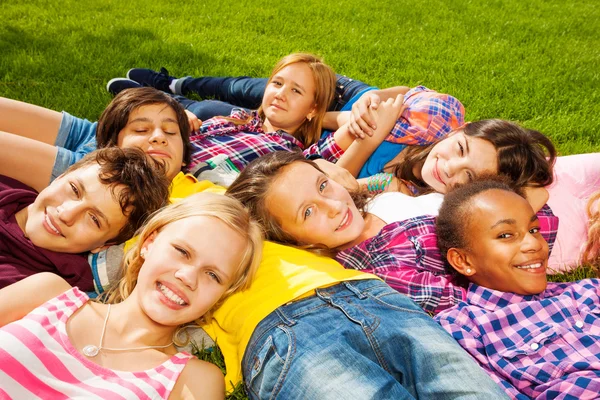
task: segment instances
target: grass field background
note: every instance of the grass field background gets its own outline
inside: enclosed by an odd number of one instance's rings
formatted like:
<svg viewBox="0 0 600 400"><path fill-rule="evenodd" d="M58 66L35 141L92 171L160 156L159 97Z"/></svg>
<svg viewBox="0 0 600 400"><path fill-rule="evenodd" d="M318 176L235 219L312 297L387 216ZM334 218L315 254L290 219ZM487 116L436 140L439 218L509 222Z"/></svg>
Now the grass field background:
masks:
<svg viewBox="0 0 600 400"><path fill-rule="evenodd" d="M0 95L33 103L95 120L110 100L104 84L111 78L124 75L131 67L168 68L173 75L238 75L267 76L275 62L284 55L298 50L318 53L338 72L380 87L421 84L456 96L465 104L468 120L496 117L515 120L550 135L563 155L600 150L600 12L594 1L491 1L475 0L435 1L397 0L286 1L208 0L189 2L135 0L127 1L39 1L0 2Z"/></svg>
<svg viewBox="0 0 600 400"><path fill-rule="evenodd" d="M124 75L131 67L166 68L174 75L234 75L267 76L275 62L282 56L295 51L306 51L319 54L338 72L380 87L421 84L457 96L467 108L466 119L499 118L514 120L550 135L562 155L600 150L600 9L594 1L569 1L465 0L443 1L392 0L290 1L206 0L195 2L132 0L80 1L0 1L0 96L21 100L95 120L111 98L104 88L109 79Z"/></svg>

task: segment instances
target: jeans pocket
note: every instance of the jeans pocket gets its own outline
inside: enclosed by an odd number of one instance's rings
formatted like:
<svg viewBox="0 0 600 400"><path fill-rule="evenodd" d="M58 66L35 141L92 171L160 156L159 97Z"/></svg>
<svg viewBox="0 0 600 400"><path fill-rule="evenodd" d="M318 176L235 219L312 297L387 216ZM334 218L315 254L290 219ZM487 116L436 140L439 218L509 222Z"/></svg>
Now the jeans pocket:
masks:
<svg viewBox="0 0 600 400"><path fill-rule="evenodd" d="M279 390L285 379L287 370L289 366L294 343L291 331L282 326L278 326L273 330L269 336L265 336L264 342L255 344L245 358L244 372L245 374L244 378L249 393L253 397L261 399L270 398L275 398Z"/></svg>

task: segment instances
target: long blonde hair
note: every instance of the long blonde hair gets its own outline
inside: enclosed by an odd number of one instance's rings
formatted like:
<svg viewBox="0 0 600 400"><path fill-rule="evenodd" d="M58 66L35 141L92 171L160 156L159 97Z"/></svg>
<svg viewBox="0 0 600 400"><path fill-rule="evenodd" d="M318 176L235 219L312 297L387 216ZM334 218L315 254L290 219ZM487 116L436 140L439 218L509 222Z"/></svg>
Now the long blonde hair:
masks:
<svg viewBox="0 0 600 400"><path fill-rule="evenodd" d="M333 102L335 90L336 78L335 74L331 67L324 63L322 59L315 55L307 53L294 53L281 58L274 67L267 83L267 86L276 74L284 68L292 64L299 63L305 63L311 70L314 78L315 88L315 116L310 120L306 119L296 131L292 135L306 146L310 146L318 141L321 135L323 120L330 104ZM258 111L260 118L264 121L265 115L261 105Z"/></svg>
<svg viewBox="0 0 600 400"><path fill-rule="evenodd" d="M600 191L596 191L590 198L587 205L587 214L589 221L588 234L588 238L583 251L581 261L584 263L592 264L596 269L596 273L600 276L600 271L598 267L600 266L600 210L598 202L600 199Z"/></svg>
<svg viewBox="0 0 600 400"><path fill-rule="evenodd" d="M143 265L144 261L140 254L145 241L153 232L160 232L167 224L186 218L200 216L217 218L244 238L247 243L242 261L233 276L233 282L220 299L197 323L202 323L210 321L213 311L229 296L239 290L243 290L249 286L259 264L262 253L262 234L260 226L250 216L248 212L239 201L226 196L212 193L197 193L186 198L177 203L170 205L155 213L146 223L142 229L135 244L126 254L122 263L123 277L102 299L107 303L119 303L126 299L132 292L137 284L139 272Z"/></svg>

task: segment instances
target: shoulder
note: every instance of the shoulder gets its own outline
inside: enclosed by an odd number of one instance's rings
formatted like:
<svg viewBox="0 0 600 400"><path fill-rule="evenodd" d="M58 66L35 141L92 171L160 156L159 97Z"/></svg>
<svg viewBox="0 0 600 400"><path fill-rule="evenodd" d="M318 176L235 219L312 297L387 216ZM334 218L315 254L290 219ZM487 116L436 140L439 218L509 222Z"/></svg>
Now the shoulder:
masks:
<svg viewBox="0 0 600 400"><path fill-rule="evenodd" d="M223 399L225 395L224 375L218 367L213 364L195 358L191 358L183 370L176 383L171 394L170 399Z"/></svg>

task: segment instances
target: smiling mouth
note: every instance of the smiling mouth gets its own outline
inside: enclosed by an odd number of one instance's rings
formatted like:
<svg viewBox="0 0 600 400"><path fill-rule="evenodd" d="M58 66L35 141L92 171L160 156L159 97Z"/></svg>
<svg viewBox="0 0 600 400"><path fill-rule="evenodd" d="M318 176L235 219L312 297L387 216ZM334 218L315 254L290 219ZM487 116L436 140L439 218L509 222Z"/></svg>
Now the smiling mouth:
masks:
<svg viewBox="0 0 600 400"><path fill-rule="evenodd" d="M175 309L179 309L184 307L188 305L186 301L167 286L157 281L156 286L157 290L162 294L161 301L171 308Z"/></svg>
<svg viewBox="0 0 600 400"><path fill-rule="evenodd" d="M544 274L546 269L544 263L540 261L535 261L537 262L530 262L526 264L522 264L514 267L521 270L524 270L530 272L544 272Z"/></svg>
<svg viewBox="0 0 600 400"><path fill-rule="evenodd" d="M54 235L57 236L64 236L60 230L55 224L51 217L49 215L47 211L48 210L45 210L44 215L44 219L43 224L46 229L49 233Z"/></svg>
<svg viewBox="0 0 600 400"><path fill-rule="evenodd" d="M436 158L435 165L433 171L434 178L437 180L445 186L447 184L441 179L441 175L439 171L438 164L439 158Z"/></svg>
<svg viewBox="0 0 600 400"><path fill-rule="evenodd" d="M352 213L350 209L348 209L345 215L337 229L334 231L338 231L343 230L350 225L353 219L353 217Z"/></svg>

